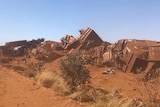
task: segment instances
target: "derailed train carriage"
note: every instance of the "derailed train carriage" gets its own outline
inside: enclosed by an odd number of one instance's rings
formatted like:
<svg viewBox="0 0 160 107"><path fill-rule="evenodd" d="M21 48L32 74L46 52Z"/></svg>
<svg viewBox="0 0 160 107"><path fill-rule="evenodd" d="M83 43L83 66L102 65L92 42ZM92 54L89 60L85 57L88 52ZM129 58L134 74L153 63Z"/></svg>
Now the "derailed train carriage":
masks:
<svg viewBox="0 0 160 107"><path fill-rule="evenodd" d="M104 42L98 35L95 31L90 28L88 28L80 30L80 34L77 39L70 35L66 35L61 39L61 43L56 42L52 43L48 46L46 41L41 48L40 44L45 41L44 40L43 38L37 40L27 41L26 40L10 42L6 43L4 46L0 46L0 52L1 56L22 56L26 54L27 54L28 50L31 50L35 48L41 55L39 55L48 59L55 59L65 55L66 54L72 54L81 51L83 55L83 57L87 59L90 63L98 65L103 65L112 64L123 71L123 72L134 73L143 73L145 77L146 81L152 78L154 78L160 75L160 42L146 40L126 39L120 40L114 44L112 44L108 42ZM38 49L43 50L47 52L40 52ZM61 54L60 55L61 51L66 53L65 54ZM62 46L58 45L54 45L57 44L61 44ZM42 48L46 48L44 49L40 49ZM47 46L48 48L45 47ZM54 58L49 58L52 57Z"/></svg>
<svg viewBox="0 0 160 107"><path fill-rule="evenodd" d="M34 39L30 41L24 40L9 42L7 42L4 46L0 46L0 53L1 55L0 56L4 56L8 57L11 56L9 57L17 56L21 56L25 55L28 49L34 48L38 46L38 44L42 43L43 41L44 43L44 38L39 38L41 39L34 40Z"/></svg>
<svg viewBox="0 0 160 107"><path fill-rule="evenodd" d="M90 28L87 28L85 29L80 30L80 34L78 38L79 39L77 39L72 36L67 35L68 37L65 36L62 41L62 44L66 44L63 47L68 50L72 52L71 53L79 51L82 51L84 56L88 56L90 61L92 61L94 64L102 66L103 65L111 65L115 66L119 69L120 69L124 72L139 74L137 73L143 73L146 79L153 78L160 75L160 56L159 58L160 52L160 42L147 40L126 39L124 39L120 40L114 44L112 44L108 42L104 42L98 35L95 31ZM66 41L65 43L63 42Z"/></svg>
<svg viewBox="0 0 160 107"><path fill-rule="evenodd" d="M120 40L116 43L112 45L110 49L106 52L105 53L103 57L103 62L111 62L111 61L118 67L116 68L122 69L123 72L138 73L142 73L145 75L146 79L153 78L159 75L160 69L160 56L159 58L160 52L160 42L153 41L147 40L139 40L131 39L133 40L126 39L122 39L124 40Z"/></svg>

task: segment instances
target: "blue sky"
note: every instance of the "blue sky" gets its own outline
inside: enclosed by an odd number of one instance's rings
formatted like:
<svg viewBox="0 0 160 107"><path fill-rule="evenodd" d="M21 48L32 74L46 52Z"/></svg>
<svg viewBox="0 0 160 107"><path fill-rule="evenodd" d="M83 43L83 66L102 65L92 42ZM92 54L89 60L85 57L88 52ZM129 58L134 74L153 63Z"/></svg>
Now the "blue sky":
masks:
<svg viewBox="0 0 160 107"><path fill-rule="evenodd" d="M21 40L25 39L30 40L39 38L43 37L47 40L59 41L61 37L65 34L70 34L77 37L79 33L78 30L83 28L90 27L95 30L104 41L108 41L113 43L120 39L147 39L160 41L160 0L0 0L0 44L3 44L8 41Z"/></svg>

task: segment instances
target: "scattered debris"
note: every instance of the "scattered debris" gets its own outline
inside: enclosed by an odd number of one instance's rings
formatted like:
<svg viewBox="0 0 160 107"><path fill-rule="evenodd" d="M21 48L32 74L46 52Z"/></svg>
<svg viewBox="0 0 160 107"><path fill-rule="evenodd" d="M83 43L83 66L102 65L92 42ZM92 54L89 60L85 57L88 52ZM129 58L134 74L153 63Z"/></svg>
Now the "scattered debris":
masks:
<svg viewBox="0 0 160 107"><path fill-rule="evenodd" d="M115 69L114 68L110 68L107 70L102 72L102 74L115 74Z"/></svg>
<svg viewBox="0 0 160 107"><path fill-rule="evenodd" d="M133 73L137 74L138 73L142 73L143 71L144 76L148 75L150 73L151 75L150 71L155 72L153 69L155 69L159 67L160 65L160 56L159 58L160 50L160 42L145 40L139 40L131 39L133 40L125 39L124 40L120 40L116 43L111 46L107 52L105 52L104 57L106 58L104 62L111 62L115 64L113 65L125 72Z"/></svg>
<svg viewBox="0 0 160 107"><path fill-rule="evenodd" d="M4 45L5 46L0 46L0 53L1 57L17 57L21 56L32 57L38 60L47 61L45 62L50 62L58 58L63 56L81 51L86 62L87 63L91 64L95 64L99 66L105 66L116 67L124 72L135 73L135 74L139 73L143 73L147 78L148 81L149 79L154 74L158 74L156 73L151 73L157 71L156 69L159 69L160 65L160 56L159 58L160 50L160 42L153 41L147 40L125 39L120 40L114 44L109 43L102 40L95 31L90 28L85 28L87 29L83 29L79 30L80 34L77 38L76 38L71 35L65 35L65 36L61 38L61 42L48 41L44 41L44 39L43 38L35 40L28 41L26 40L9 42ZM103 73L109 73L107 72L109 71L105 72ZM156 77L158 76L153 76Z"/></svg>
<svg viewBox="0 0 160 107"><path fill-rule="evenodd" d="M10 42L8 42L4 45L6 46L0 46L0 50L1 56L12 56L10 57L17 56L22 56L26 54L28 49L31 49L37 47L40 43L44 42L44 38L42 38L40 39L34 40L34 39L30 41L25 40Z"/></svg>

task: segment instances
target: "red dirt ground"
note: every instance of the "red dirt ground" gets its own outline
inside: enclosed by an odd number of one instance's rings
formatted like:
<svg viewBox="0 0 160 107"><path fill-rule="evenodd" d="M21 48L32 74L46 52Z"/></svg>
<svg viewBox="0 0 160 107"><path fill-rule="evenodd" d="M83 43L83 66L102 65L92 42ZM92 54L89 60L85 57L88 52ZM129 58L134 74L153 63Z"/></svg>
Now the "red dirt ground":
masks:
<svg viewBox="0 0 160 107"><path fill-rule="evenodd" d="M79 103L70 99L71 98L61 96L61 95L56 94L53 90L49 89L47 89L36 83L33 79L27 78L16 72L13 72L13 70L0 66L0 107L83 107L88 107L91 105L82 105ZM151 98L156 94L157 96L155 97L159 98L160 94L160 90L158 90L160 87L159 82L155 82L155 80L148 82L145 83L139 80L139 76L136 74L123 73L123 72L119 70L115 70L115 74L103 74L101 73L109 68L105 67L98 67L94 65L87 65L86 67L90 70L92 85L97 88L101 88L107 90L116 90L123 96L127 98L147 100ZM45 63L44 65L47 71L59 71L59 69L58 69L61 58L58 59L50 63ZM16 64L16 62L13 63Z"/></svg>
<svg viewBox="0 0 160 107"><path fill-rule="evenodd" d="M83 106L78 103L68 98L63 97L55 93L53 90L47 89L39 85L33 80L25 77L19 74L1 66L0 71L0 107L79 107Z"/></svg>
<svg viewBox="0 0 160 107"><path fill-rule="evenodd" d="M160 98L160 90L158 90L160 87L159 82L160 84L160 78L147 82L143 82L141 79L144 77L140 74L125 73L120 70L115 70L115 74L103 74L101 73L109 68L107 67L98 67L95 65L87 65L88 70L89 69L91 76L92 85L95 87L100 88L111 91L113 90L117 90L122 96L133 99L149 100L155 96L155 94L157 94L157 98ZM51 71L56 71L60 70L58 68L59 65L58 65L61 58L60 58L50 63L49 63L45 65L48 70Z"/></svg>

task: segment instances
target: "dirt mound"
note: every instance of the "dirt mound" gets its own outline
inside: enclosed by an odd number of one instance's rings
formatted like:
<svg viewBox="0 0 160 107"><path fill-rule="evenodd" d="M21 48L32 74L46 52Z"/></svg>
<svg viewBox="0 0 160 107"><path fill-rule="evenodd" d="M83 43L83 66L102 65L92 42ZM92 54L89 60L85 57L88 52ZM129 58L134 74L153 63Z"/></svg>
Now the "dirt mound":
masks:
<svg viewBox="0 0 160 107"><path fill-rule="evenodd" d="M47 89L37 84L34 80L27 78L24 77L17 73L2 67L1 66L0 73L0 107L32 107L30 106L39 107L54 107L52 106L61 107L80 107L82 106L78 103L68 98L63 97L53 92L53 90Z"/></svg>

